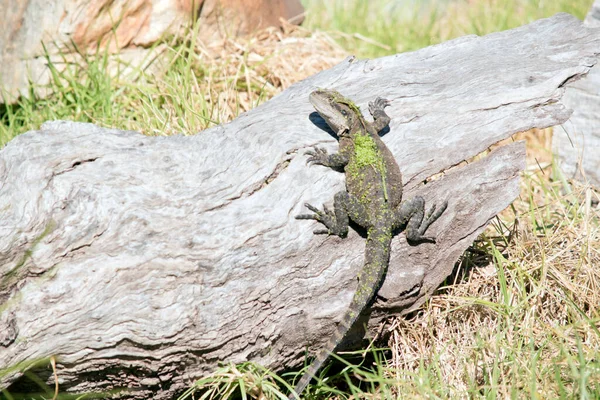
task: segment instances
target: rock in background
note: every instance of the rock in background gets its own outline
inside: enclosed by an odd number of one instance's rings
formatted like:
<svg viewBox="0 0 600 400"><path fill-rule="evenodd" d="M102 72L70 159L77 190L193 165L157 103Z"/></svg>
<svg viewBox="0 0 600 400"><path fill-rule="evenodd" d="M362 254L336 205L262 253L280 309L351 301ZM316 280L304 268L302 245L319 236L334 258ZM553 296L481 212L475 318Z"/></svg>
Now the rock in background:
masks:
<svg viewBox="0 0 600 400"><path fill-rule="evenodd" d="M112 53L120 52L121 62L135 66L143 65L153 58L148 55L149 47L156 51L155 44L168 35L180 34L193 22L197 23L199 40L211 41L224 36L234 36L249 33L268 26L280 26L282 19L298 23L302 21L303 8L299 0L150 0L119 1L101 0L81 2L73 0L25 0L21 1L0 0L0 8L3 16L0 37L0 103L11 103L20 95L27 95L30 80L39 85L47 84L50 79L46 51L56 67L61 68L71 61L77 61L77 54L106 50Z"/></svg>

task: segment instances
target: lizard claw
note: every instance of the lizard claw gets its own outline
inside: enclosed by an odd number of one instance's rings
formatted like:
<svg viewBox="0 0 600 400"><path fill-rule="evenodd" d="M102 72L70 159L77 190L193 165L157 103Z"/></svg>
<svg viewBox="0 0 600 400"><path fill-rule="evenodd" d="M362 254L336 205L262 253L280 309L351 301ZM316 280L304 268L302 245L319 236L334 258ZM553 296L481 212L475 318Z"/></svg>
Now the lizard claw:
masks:
<svg viewBox="0 0 600 400"><path fill-rule="evenodd" d="M436 206L435 202L430 208L427 214L426 219L427 220L432 216L435 211L436 207Z"/></svg>
<svg viewBox="0 0 600 400"><path fill-rule="evenodd" d="M312 163L320 165L327 165L326 163L328 156L328 154L326 150L322 148L314 147L314 149L306 151L305 155L306 154L310 156L307 160L306 163L308 164Z"/></svg>
<svg viewBox="0 0 600 400"><path fill-rule="evenodd" d="M448 203L446 199L441 205L440 208L436 210L436 204L434 203L429 210L426 216L425 220L425 224L428 226L432 223L439 218L446 209L448 207Z"/></svg>
<svg viewBox="0 0 600 400"><path fill-rule="evenodd" d="M371 114L384 109L386 107L390 105L390 101L386 99L380 98L382 97L378 97L373 101L369 102L369 110Z"/></svg>
<svg viewBox="0 0 600 400"><path fill-rule="evenodd" d="M296 219L310 219L315 220L323 224L328 229L318 229L313 231L314 234L326 234L328 235L332 234L332 230L336 226L336 220L335 215L333 212L323 205L323 211L320 210L308 203L305 203L305 207L309 209L314 214L300 214L295 216Z"/></svg>
<svg viewBox="0 0 600 400"><path fill-rule="evenodd" d="M322 214L320 210L313 206L308 203L305 203L304 206L314 213L312 214L300 214L295 216L296 219L311 219L319 221L321 221L322 217Z"/></svg>
<svg viewBox="0 0 600 400"><path fill-rule="evenodd" d="M316 214L320 214L320 210L319 210L315 207L308 203L305 203L305 205L308 209Z"/></svg>

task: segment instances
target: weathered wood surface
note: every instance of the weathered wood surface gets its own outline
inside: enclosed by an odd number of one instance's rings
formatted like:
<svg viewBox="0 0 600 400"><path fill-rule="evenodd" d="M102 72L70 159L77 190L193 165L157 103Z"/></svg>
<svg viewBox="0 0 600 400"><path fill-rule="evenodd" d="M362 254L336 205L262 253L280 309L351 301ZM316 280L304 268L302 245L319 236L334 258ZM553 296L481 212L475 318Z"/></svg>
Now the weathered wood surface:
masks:
<svg viewBox="0 0 600 400"><path fill-rule="evenodd" d="M312 235L315 222L294 220L294 215L305 211L302 203L325 204L343 187L343 175L323 167L306 165L305 150L317 144L335 151L336 141L319 127L307 97L317 87L335 88L363 107L377 95L390 99L391 127L384 140L400 162L406 186L406 198L422 193L430 204L448 199L450 208L431 228L439 243L408 246L402 234L395 238L389 274L380 293L384 298L369 322L371 329L381 317L413 309L423 302L451 271L456 260L497 213L506 207L519 194L519 172L524 166L524 144L516 143L501 148L479 161L453 168L441 178L423 186L423 180L476 155L517 131L560 124L570 115L560 102L564 83L584 75L594 63L600 50L600 36L564 13L521 28L482 37L468 36L410 53L366 61L349 60L293 86L275 98L231 122L190 137L146 137L139 134L67 122L52 122L12 140L0 153L0 366L7 367L27 360L56 355L62 389L76 392L126 387L136 390L131 397L167 399L203 374L213 370L218 361L237 362L251 360L276 369L301 363L306 344L318 349L329 336L356 288L355 274L362 265L364 239L353 230L347 239ZM17 379L19 372L1 377L2 387Z"/></svg>
<svg viewBox="0 0 600 400"><path fill-rule="evenodd" d="M574 110L572 115L562 127L554 130L553 141L553 151L558 157L560 167L567 177L586 181L600 188L600 68L594 67L585 78L576 82L567 89L563 101L566 107ZM591 28L600 28L600 0L596 0L585 19L584 24Z"/></svg>

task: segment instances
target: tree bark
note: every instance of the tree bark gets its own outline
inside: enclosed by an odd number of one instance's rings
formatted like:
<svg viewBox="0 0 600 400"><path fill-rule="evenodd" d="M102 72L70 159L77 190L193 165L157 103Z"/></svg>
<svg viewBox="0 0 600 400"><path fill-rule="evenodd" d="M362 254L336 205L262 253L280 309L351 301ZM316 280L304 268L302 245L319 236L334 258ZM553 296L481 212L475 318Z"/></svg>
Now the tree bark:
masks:
<svg viewBox="0 0 600 400"><path fill-rule="evenodd" d="M389 133L382 137L396 157L404 175L405 199L422 194L429 205L447 199L450 207L427 233L437 237L437 243L408 246L402 233L395 237L388 275L368 327L373 328L381 318L417 308L452 271L455 262L497 213L509 205L519 193L519 173L524 167L525 151L523 142L507 145L474 162L458 164L487 150L489 146L519 131L563 123L571 114L560 102L565 83L585 75L600 53L600 35L564 13L512 30L480 37L468 36L413 52L371 60L348 59L337 66L298 83L276 97L231 122L189 137L146 137L141 134L64 121L50 122L13 140L0 153L0 367L18 367L0 378L3 388L20 377L26 362L55 355L62 391L79 392L130 388L120 397L168 399L190 385L193 380L215 369L218 362L254 361L274 369L296 366L303 360L306 345L315 350L327 340L348 305L356 286L356 272L362 267L364 239L352 229L347 239L312 235L317 223L294 220L295 215L306 211L302 203L327 204L344 185L343 174L318 166L307 166L305 151L316 144L334 152L338 144L323 130L308 101L308 94L317 87L335 88L366 110L366 103L378 96L391 100ZM47 369L35 372L49 380Z"/></svg>

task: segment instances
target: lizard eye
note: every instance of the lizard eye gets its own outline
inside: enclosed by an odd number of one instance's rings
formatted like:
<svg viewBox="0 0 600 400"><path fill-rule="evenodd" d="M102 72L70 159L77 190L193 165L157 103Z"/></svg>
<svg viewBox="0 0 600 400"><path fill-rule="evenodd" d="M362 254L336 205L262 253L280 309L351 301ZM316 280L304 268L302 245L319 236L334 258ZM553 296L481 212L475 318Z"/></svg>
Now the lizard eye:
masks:
<svg viewBox="0 0 600 400"><path fill-rule="evenodd" d="M343 116L347 116L348 114L346 110L342 110L341 112Z"/></svg>

